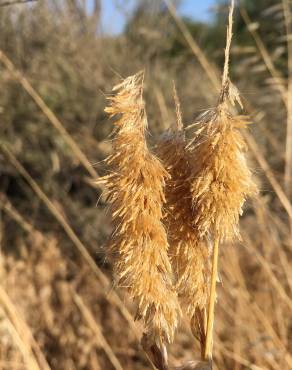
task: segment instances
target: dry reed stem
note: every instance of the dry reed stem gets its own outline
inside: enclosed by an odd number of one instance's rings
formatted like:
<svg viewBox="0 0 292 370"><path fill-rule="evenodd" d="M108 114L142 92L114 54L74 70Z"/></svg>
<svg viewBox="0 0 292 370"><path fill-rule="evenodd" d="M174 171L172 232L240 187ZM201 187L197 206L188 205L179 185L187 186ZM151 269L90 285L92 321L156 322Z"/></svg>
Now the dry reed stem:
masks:
<svg viewBox="0 0 292 370"><path fill-rule="evenodd" d="M292 43L291 39L292 35L292 24L291 5L288 0L282 0L283 4L286 29L287 41L288 63L288 80L287 103L287 121L286 140L285 163L285 169L284 180L286 193L287 197L291 200L292 192L291 187L292 189ZM292 232L292 219L290 224L291 234Z"/></svg>
<svg viewBox="0 0 292 370"><path fill-rule="evenodd" d="M269 321L265 313L254 300L250 294L246 285L245 279L240 265L238 259L235 259L236 264L232 266L230 265L226 265L226 269L224 272L229 279L237 281L240 287L241 296L244 300L248 309L252 312L254 316L261 324L266 333L271 337L274 343L283 353L284 358L288 366L292 368L292 357L277 333L274 328Z"/></svg>
<svg viewBox="0 0 292 370"><path fill-rule="evenodd" d="M17 340L19 348L20 349L29 368L33 370L49 370L51 369L46 360L42 352L34 338L28 326L19 313L4 288L0 284L0 299L1 305L12 327L15 331L12 332Z"/></svg>
<svg viewBox="0 0 292 370"><path fill-rule="evenodd" d="M272 59L260 35L254 27L252 27L252 22L246 9L247 8L240 6L240 12L243 19L256 44L262 58L267 69L272 77L277 83L275 85L279 92L282 100L286 108L288 104L287 97L287 90L285 86L280 82L283 80L283 76L281 74L276 68Z"/></svg>
<svg viewBox="0 0 292 370"><path fill-rule="evenodd" d="M88 325L96 336L97 340L103 349L115 370L123 370L123 368L119 361L103 334L101 329L96 321L93 316L90 310L86 305L80 295L72 289L73 300L78 308L82 314Z"/></svg>
<svg viewBox="0 0 292 370"><path fill-rule="evenodd" d="M218 266L219 244L219 240L217 237L214 242L213 251L212 265L211 282L210 296L209 301L207 321L206 337L205 346L204 358L210 361L212 360L213 335L214 318L215 310L216 291L216 287L218 272Z"/></svg>
<svg viewBox="0 0 292 370"><path fill-rule="evenodd" d="M0 60L4 65L12 76L19 82L26 92L27 92L50 122L61 135L65 141L71 149L75 156L88 172L94 181L99 177L96 171L86 156L82 151L76 142L68 132L65 128L61 122L47 105L41 97L35 90L26 78L17 69L12 62L1 49L0 52Z"/></svg>
<svg viewBox="0 0 292 370"><path fill-rule="evenodd" d="M174 99L176 111L176 126L178 131L182 130L183 129L182 114L181 110L181 106L177 91L174 80L173 82L173 89Z"/></svg>
<svg viewBox="0 0 292 370"><path fill-rule="evenodd" d="M271 214L267 208L266 202L262 199L258 198L254 205L254 209L258 211L263 215L263 219L259 223L259 228L260 228L264 244L269 246L269 248L274 249L273 245L278 245L279 241L277 235L277 228L283 233L284 237L289 237L289 230L287 230L286 226L282 220L280 220ZM289 260L289 250L290 249L286 250L282 248L277 248L279 260L281 264L281 268L285 276L285 280L292 294L292 284ZM271 222L271 231L268 235L266 226L269 221ZM270 233L274 237L270 238ZM269 265L269 267L273 273L272 268ZM289 296L288 292L287 294L288 298ZM268 261L265 262L268 263Z"/></svg>
<svg viewBox="0 0 292 370"><path fill-rule="evenodd" d="M192 51L197 58L203 69L213 85L218 92L220 91L220 87L219 76L215 70L215 69L210 63L204 53L196 42L188 29L185 24L178 15L174 6L171 0L164 0L165 3L169 11L175 22L185 38Z"/></svg>
<svg viewBox="0 0 292 370"><path fill-rule="evenodd" d="M258 260L262 267L275 289L278 293L278 294L289 308L292 313L292 300L286 292L284 288L277 277L273 271L273 270L270 265L264 257L260 254L256 248L254 248L252 243L248 235L245 235L244 240L246 241L250 248L247 248L247 251L251 254L255 255L257 260Z"/></svg>
<svg viewBox="0 0 292 370"><path fill-rule="evenodd" d="M28 233L30 233L34 230L31 224L28 223L18 212L12 205L4 193L0 192L0 208L1 208L14 220Z"/></svg>
<svg viewBox="0 0 292 370"><path fill-rule="evenodd" d="M238 255L237 256L233 250L233 255L237 258L233 258L233 265L229 264L225 267L224 273L227 277L227 279L231 279L239 284L240 289L240 293L241 303L245 305L245 309L250 312L254 320L260 323L265 333L267 333L271 338L276 347L283 353L286 362L291 368L291 361L292 359L285 345L277 333L275 329L271 324L269 319L266 314L265 310L258 305L249 291L247 286L245 277L241 267ZM242 322L242 325L245 325L245 322Z"/></svg>
<svg viewBox="0 0 292 370"><path fill-rule="evenodd" d="M25 370L29 369L34 370L41 370L38 363L33 354L30 347L29 346L23 339L9 318L10 317L6 317L7 322L6 323L7 328L14 342L22 355L24 364L22 364L21 369L25 369Z"/></svg>
<svg viewBox="0 0 292 370"><path fill-rule="evenodd" d="M260 367L248 361L241 356L235 353L230 351L227 349L219 342L218 345L219 348L222 353L235 361L240 365L244 366L248 369L253 370L269 370L266 368Z"/></svg>
<svg viewBox="0 0 292 370"><path fill-rule="evenodd" d="M292 218L292 207L291 203L287 197L281 186L273 174L273 172L269 164L259 150L257 144L255 140L248 132L244 132L243 135L247 142L248 140L249 147L251 150L255 158L260 165L278 197L283 207L286 211L291 220Z"/></svg>
<svg viewBox="0 0 292 370"><path fill-rule="evenodd" d="M39 0L9 0L11 1L6 1L0 2L0 7L4 7L13 5L26 4L26 3L38 1Z"/></svg>
<svg viewBox="0 0 292 370"><path fill-rule="evenodd" d="M283 151L282 145L276 137L262 124L261 120L260 118L259 120L257 115L253 117L254 122L257 123L261 123L257 125L257 127L260 132L260 134L267 138L269 144L273 150L273 151L278 153L281 160L285 160L285 154Z"/></svg>
<svg viewBox="0 0 292 370"><path fill-rule="evenodd" d="M166 234L162 222L162 206L165 201L163 191L165 179L169 176L157 158L148 150L145 138L145 131L147 127L147 121L142 94L144 73L139 73L126 79L113 89L117 94L109 98L111 105L105 109L112 116L120 115L115 122L115 138L113 142L113 153L106 161L112 172L102 180L108 189L108 199L111 205L113 221L115 228L111 242L111 248L116 256L115 269L121 286L127 287L130 295L138 302L137 317L143 319L146 328L147 342L163 347L164 343L172 342L180 311L174 286L170 262L167 254L168 246Z"/></svg>

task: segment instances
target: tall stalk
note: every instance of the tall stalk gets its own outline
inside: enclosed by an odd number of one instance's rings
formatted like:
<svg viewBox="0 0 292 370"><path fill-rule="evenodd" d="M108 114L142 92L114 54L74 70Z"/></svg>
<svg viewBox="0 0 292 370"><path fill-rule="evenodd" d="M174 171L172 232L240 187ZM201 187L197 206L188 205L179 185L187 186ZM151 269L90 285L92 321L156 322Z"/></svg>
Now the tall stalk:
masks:
<svg viewBox="0 0 292 370"><path fill-rule="evenodd" d="M208 308L207 331L206 339L205 350L204 356L206 360L211 360L212 358L213 331L215 312L216 290L216 285L218 269L219 242L219 239L216 239L214 243L212 263L212 269L211 284L209 304Z"/></svg>

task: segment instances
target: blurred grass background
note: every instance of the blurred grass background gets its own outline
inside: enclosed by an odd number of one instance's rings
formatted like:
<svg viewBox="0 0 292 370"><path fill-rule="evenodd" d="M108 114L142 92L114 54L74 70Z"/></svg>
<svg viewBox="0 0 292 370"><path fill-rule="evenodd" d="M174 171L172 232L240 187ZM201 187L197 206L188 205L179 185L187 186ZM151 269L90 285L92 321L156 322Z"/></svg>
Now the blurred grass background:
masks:
<svg viewBox="0 0 292 370"><path fill-rule="evenodd" d="M200 1L176 1L177 12L170 2L145 0L110 2L119 18L104 18L110 3L93 0L41 0L29 3L0 7L0 236L1 249L0 272L0 369L52 369L56 370L107 369L149 369L150 365L138 343L139 324L133 325L128 313L136 311L123 292L112 285L111 256L106 256L106 242L112 229L106 205L101 197L102 189L95 187L94 180L105 171L102 161L111 151L110 133L113 126L104 112L106 96L120 79L146 68L145 95L149 124L149 141L155 144L155 138L175 120L172 81L176 84L186 124L191 124L203 110L215 105L218 92L216 84L223 61L228 7L225 1L214 1L210 15L201 16ZM220 277L216 327L215 369L292 369L292 301L291 250L292 246L291 165L291 116L291 77L292 69L290 0L244 0L238 3L235 17L231 72L232 81L238 86L245 104L245 110L255 123L249 131L250 160L260 183L261 195L247 206L241 224L243 240L237 245L226 245L221 248ZM183 321L174 344L170 347L170 362L175 366L197 358L199 349Z"/></svg>

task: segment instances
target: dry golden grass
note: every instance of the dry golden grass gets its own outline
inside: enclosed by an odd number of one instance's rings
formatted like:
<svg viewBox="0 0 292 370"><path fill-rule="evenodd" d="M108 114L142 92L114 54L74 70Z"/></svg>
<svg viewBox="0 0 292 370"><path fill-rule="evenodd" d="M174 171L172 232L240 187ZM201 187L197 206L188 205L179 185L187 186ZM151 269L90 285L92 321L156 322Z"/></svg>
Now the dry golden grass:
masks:
<svg viewBox="0 0 292 370"><path fill-rule="evenodd" d="M237 122L221 125L216 109L203 118L206 130L215 117L215 131L210 130L209 144L214 156L206 155L207 144L199 132L192 144L202 144L200 153L199 146L189 145L182 132L182 122L193 122L193 113L214 105L221 85L211 51L207 56L199 46L191 30L177 14L175 8L167 1L173 20L165 11L153 21L146 15L132 32L115 37L97 36L94 31L94 21L71 2L68 10L49 0L26 9L19 7L16 12L0 9L1 48L5 54L0 54L2 92L0 96L1 132L1 190L0 207L1 284L0 337L0 368L4 370L30 369L75 370L126 369L145 370L152 366L138 344L145 327L133 322L137 305L119 290L113 290L111 284L115 279L111 253L105 259L106 239L111 233L108 214L102 201L94 208L97 196L92 184L97 174L104 171L102 159L113 151L109 142L103 142L112 126L103 112L104 100L99 90L108 91L117 81L112 69L126 76L146 66L145 96L151 134L155 135L165 130L174 118L170 82L175 77L182 98L183 118L176 98L178 128L169 130L162 140L162 163L153 164L148 148L150 167L160 168L154 194L159 205L159 229L163 236L163 250L166 257L165 233L168 239L167 270L172 269L173 287L177 289L179 301L191 322L193 332L204 348L206 339L206 318L204 314L207 290L200 291L198 287L204 288L203 262L212 251L212 244L199 246L190 188L200 163L191 156L196 151L204 157L210 176L216 176L235 190L238 198L232 200L228 214L208 206L210 199L204 191L197 200L206 205L214 219L209 225L214 233L233 240L224 242L220 250L220 271L217 283L218 299L214 329L213 370L280 370L292 368L291 347L291 233L289 229L292 213L289 185L284 188L284 172L289 179L289 137L284 130L289 87L285 77L286 44L277 41L285 53L277 60L278 47L269 55L270 46L260 23L258 29L249 26L258 47L253 47L253 54L267 71L257 77L251 68L244 68L244 55L233 64L232 74L244 95L246 108L256 125L239 128L248 120L244 117L226 115ZM233 184L235 177L217 165L222 160L238 172L236 152L247 150L241 132L250 149L252 167L262 181L261 192L248 207L241 220L241 242L238 237L237 212L249 191L240 192ZM176 332L175 342L168 347L169 363L173 369L210 368L210 364L197 362L200 350L189 329L189 324L182 320ZM168 368L165 346L155 346L151 338L144 337L142 343L157 368ZM184 45L181 55L168 57L172 31L178 41L182 37L198 61L194 61ZM289 24L289 9L283 10L281 0L275 6L277 18ZM218 147L237 139L240 145L231 145L229 155L222 150L218 153ZM221 195L212 200L226 204L219 185L215 191ZM229 227L219 219L228 216L233 224ZM245 176L238 175L242 186L250 175L246 171ZM291 41L282 25L282 38ZM130 196L127 201L134 209L134 202ZM280 28L280 24L272 23L270 28ZM210 188L210 180L206 177L204 184ZM254 26L257 18L246 22ZM143 153L142 146L137 145L137 152ZM136 143L146 139L142 134ZM118 257L116 247L112 257ZM136 167L143 165L132 161Z"/></svg>

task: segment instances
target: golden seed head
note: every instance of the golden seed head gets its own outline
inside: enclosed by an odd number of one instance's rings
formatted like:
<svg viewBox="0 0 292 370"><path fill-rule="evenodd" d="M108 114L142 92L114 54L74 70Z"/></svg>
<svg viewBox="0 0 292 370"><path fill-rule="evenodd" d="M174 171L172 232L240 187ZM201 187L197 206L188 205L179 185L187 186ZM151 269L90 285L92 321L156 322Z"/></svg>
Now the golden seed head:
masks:
<svg viewBox="0 0 292 370"><path fill-rule="evenodd" d="M208 246L199 240L197 231L192 222L194 217L190 187L191 165L191 157L186 148L186 142L182 130L174 130L169 132L161 138L157 147L158 154L172 178L167 179L165 191L166 196L165 215L164 223L168 232L169 245L170 243L169 253L176 278L176 285L180 300L190 319L192 318L197 308L203 309L207 305L209 290L208 284L210 272L210 262Z"/></svg>
<svg viewBox="0 0 292 370"><path fill-rule="evenodd" d="M143 73L128 78L114 89L118 93L110 99L110 106L105 110L113 116L118 113L119 117L115 124L115 138L113 144L113 154L106 160L111 169L111 173L103 178L108 190L108 197L112 210L112 215L115 228L111 242L111 247L116 256L115 270L118 276L120 285L127 288L132 298L136 299L138 306L137 317L142 318L144 321L148 338L157 343L172 341L177 324L180 311L176 293L173 284L171 265L167 254L168 248L167 236L162 223L162 208L164 201L164 185L168 174L160 162L149 150L146 143L145 132L147 121L142 94Z"/></svg>
<svg viewBox="0 0 292 370"><path fill-rule="evenodd" d="M242 213L242 208L247 197L254 195L257 191L256 186L252 179L252 174L249 168L245 157L246 147L245 141L239 129L244 128L249 123L245 117L240 116L234 117L229 113L225 103L222 103L214 110L207 112L201 119L196 138L190 150L193 154L191 189L195 215L194 224L197 229L200 236L204 236L210 231L213 236L223 241L229 239L239 238L239 217Z"/></svg>

